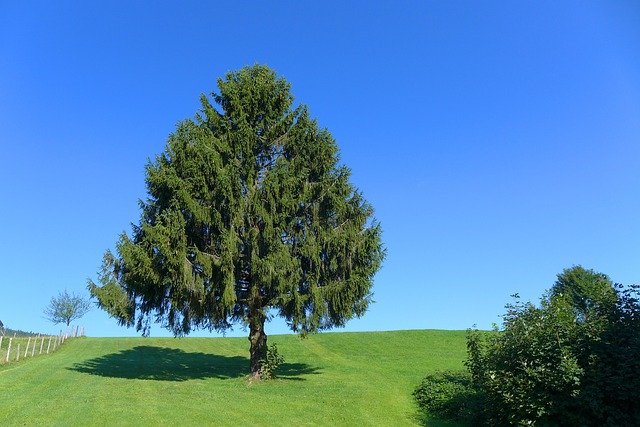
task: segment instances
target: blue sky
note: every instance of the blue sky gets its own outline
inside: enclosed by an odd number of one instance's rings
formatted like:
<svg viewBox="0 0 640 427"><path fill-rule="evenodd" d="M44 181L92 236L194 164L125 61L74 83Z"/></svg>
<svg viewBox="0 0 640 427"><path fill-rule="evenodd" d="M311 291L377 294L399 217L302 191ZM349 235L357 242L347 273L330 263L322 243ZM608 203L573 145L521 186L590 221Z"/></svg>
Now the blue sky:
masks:
<svg viewBox="0 0 640 427"><path fill-rule="evenodd" d="M486 329L499 320L512 292L535 301L563 268L578 264L609 274L615 282L639 284L640 220L640 8L636 2L494 2L490 1L286 2L18 2L0 1L0 318L8 327L45 332L59 330L41 316L50 298L63 289L86 294L86 278L95 277L102 255L139 216L137 200L145 197L144 164L159 152L176 123L197 113L199 95L216 90L215 79L230 70L257 63L269 65L291 82L296 102L307 104L320 125L330 130L340 146L342 162L352 168L352 179L372 204L383 227L388 256L374 283L375 303L364 317L350 322L345 331L425 328L464 329L474 324ZM92 336L136 335L135 330L122 328L96 308L81 321ZM285 325L274 318L266 333L286 333ZM170 335L154 327L152 335ZM240 326L231 335L246 335Z"/></svg>

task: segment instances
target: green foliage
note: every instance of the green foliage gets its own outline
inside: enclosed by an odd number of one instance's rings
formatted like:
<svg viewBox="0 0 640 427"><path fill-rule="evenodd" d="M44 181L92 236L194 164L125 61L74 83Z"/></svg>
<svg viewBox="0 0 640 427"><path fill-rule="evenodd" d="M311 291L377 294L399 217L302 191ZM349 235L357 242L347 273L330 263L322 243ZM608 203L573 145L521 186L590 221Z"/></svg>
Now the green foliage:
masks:
<svg viewBox="0 0 640 427"><path fill-rule="evenodd" d="M285 361L283 356L279 354L276 343L272 343L267 350L266 357L262 361L260 372L260 377L263 379L272 379L276 378L276 371Z"/></svg>
<svg viewBox="0 0 640 427"><path fill-rule="evenodd" d="M640 305L638 301L638 286L623 287L616 284L616 290L619 298L617 302L606 315L606 319L597 336L590 335L582 344L579 355L581 363L584 368L581 390L576 403L576 411L582 414L583 418L592 420L591 425L640 425L640 352Z"/></svg>
<svg viewBox="0 0 640 427"><path fill-rule="evenodd" d="M467 332L467 359L464 363L468 370L471 376L472 385L475 390L481 390L486 382L484 364L484 353L483 338L480 331L476 329L469 329Z"/></svg>
<svg viewBox="0 0 640 427"><path fill-rule="evenodd" d="M563 272L550 292L542 298L540 307L518 301L507 306L503 331L484 340L476 330L468 334L468 359L466 364L470 372L474 388L486 394L489 423L522 425L539 424L564 425L640 425L640 408L637 404L640 398L640 306L638 302L636 285L626 288L612 283L607 276L581 267L574 267Z"/></svg>
<svg viewBox="0 0 640 427"><path fill-rule="evenodd" d="M549 294L549 299L565 299L572 308L576 322L583 323L593 323L597 317L601 317L616 304L618 296L611 280L607 275L590 270L585 269L579 265L565 270L558 276L556 281Z"/></svg>
<svg viewBox="0 0 640 427"><path fill-rule="evenodd" d="M478 422L482 420L484 404L484 396L477 390L473 388L471 376L463 371L444 371L427 375L414 391L413 395L421 410L427 415L444 420L459 422Z"/></svg>
<svg viewBox="0 0 640 427"><path fill-rule="evenodd" d="M257 372L257 360L264 359L266 338L263 326L268 313L275 312L284 317L293 331L307 333L344 325L349 319L363 314L371 300L372 280L384 257L380 227L373 217L373 209L349 180L350 170L339 163L338 148L331 134L317 125L303 105L294 107L289 83L265 66L256 65L233 72L218 80L219 93L201 97L201 110L194 118L182 121L168 139L164 152L146 166L147 201L141 202L141 217L131 236L122 233L114 253L106 252L98 284L89 281L89 289L99 305L122 324L147 332L150 320L159 321L176 335L188 334L194 328L225 331L235 323L250 325L252 372Z"/></svg>
<svg viewBox="0 0 640 427"><path fill-rule="evenodd" d="M489 339L486 348L486 354L478 354L479 349L469 344L469 360L474 360L475 377L479 379L478 388L485 391L494 409L493 418L499 424L531 424L540 419L549 419L565 411L565 401L561 396L572 397L577 394L582 370L571 350L575 332L571 326L572 319L567 316L567 308L554 302L542 308L537 308L528 303L524 304L518 302L507 306L507 313L504 319L504 332Z"/></svg>
<svg viewBox="0 0 640 427"><path fill-rule="evenodd" d="M44 310L45 317L55 324L63 323L68 327L72 321L81 318L90 310L91 306L89 301L81 296L65 291L59 293L57 297L52 297L50 303Z"/></svg>

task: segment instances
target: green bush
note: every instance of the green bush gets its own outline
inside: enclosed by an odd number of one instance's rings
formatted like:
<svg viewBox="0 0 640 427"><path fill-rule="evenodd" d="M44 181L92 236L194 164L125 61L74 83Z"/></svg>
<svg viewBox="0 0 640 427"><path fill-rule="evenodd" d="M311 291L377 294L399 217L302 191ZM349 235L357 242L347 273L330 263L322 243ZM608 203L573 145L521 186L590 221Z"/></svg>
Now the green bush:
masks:
<svg viewBox="0 0 640 427"><path fill-rule="evenodd" d="M639 288L635 285L625 289L616 284L619 299L606 318L607 322L597 336L583 342L581 346L580 361L584 369L580 392L577 398L575 411L591 421L591 425L629 426L640 425L640 308L637 297Z"/></svg>
<svg viewBox="0 0 640 427"><path fill-rule="evenodd" d="M567 407L578 392L582 370L572 352L571 346L575 337L575 332L566 318L567 313L562 306L551 304L543 308L537 308L530 304L518 304L508 306L508 311L505 317L505 329L502 333L492 336L485 345L485 354L478 354L482 347L475 349L469 344L469 360L477 360L473 373L477 382L475 386L486 393L489 402L492 422L498 424L530 425L539 420L550 420L565 412Z"/></svg>
<svg viewBox="0 0 640 427"><path fill-rule="evenodd" d="M516 303L507 305L503 331L483 340L478 332L472 331L468 337L468 366L474 387L486 396L489 423L499 425L628 425L640 425L640 347L640 306L636 297L638 288L633 285L627 288L613 284L607 276L581 267L573 267L560 274L555 285L542 299L539 308L530 303Z"/></svg>
<svg viewBox="0 0 640 427"><path fill-rule="evenodd" d="M444 371L428 375L424 378L419 386L414 390L413 395L421 410L427 415L436 417L445 420L464 422L476 422L482 418L483 408L483 398L472 386L472 381L470 375L463 371Z"/></svg>
<svg viewBox="0 0 640 427"><path fill-rule="evenodd" d="M284 363L284 359L279 353L275 343L268 347L266 357L263 361L261 366L260 377L262 379L272 379L276 378L276 371L281 364Z"/></svg>
<svg viewBox="0 0 640 427"><path fill-rule="evenodd" d="M507 305L502 330L487 334L474 330L469 331L467 339L468 358L465 364L469 373L465 376L458 373L429 375L413 393L421 408L429 413L446 419L493 425L640 426L640 317L639 286L615 285L606 275L577 266L563 271L551 290L542 297L539 306L518 301Z"/></svg>

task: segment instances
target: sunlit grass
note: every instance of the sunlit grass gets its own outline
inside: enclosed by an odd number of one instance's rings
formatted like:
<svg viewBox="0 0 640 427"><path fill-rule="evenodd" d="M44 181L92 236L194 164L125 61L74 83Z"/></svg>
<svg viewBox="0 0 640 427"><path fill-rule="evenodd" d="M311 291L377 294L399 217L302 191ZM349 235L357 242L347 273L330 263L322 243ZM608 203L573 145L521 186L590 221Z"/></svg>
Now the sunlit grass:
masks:
<svg viewBox="0 0 640 427"><path fill-rule="evenodd" d="M0 337L0 365L10 363L18 362L22 359L30 358L39 356L49 354L57 350L62 343L61 337L51 336L42 336L38 335L30 336L12 336L6 335Z"/></svg>
<svg viewBox="0 0 640 427"><path fill-rule="evenodd" d="M293 335L269 336L269 342L275 342L285 359L277 380L258 383L248 383L248 341L243 338L82 338L69 341L55 354L0 366L0 425L25 424L89 425L93 424L156 425L414 425L418 423L418 414L410 394L426 373L435 370L461 368L465 355L465 333L461 331L399 331L362 333L325 333L311 336L303 340Z"/></svg>

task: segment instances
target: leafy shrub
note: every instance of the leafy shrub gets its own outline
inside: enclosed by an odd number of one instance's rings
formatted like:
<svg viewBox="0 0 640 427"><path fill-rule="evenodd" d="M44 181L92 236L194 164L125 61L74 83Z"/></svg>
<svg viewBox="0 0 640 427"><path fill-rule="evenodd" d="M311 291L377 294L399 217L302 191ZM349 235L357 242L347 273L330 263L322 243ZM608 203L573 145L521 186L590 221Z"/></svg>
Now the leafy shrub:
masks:
<svg viewBox="0 0 640 427"><path fill-rule="evenodd" d="M268 347L266 357L262 362L260 374L260 379L272 379L276 378L276 371L281 364L284 363L284 359L279 353L275 343Z"/></svg>
<svg viewBox="0 0 640 427"><path fill-rule="evenodd" d="M473 377L476 381L475 387L485 392L490 402L492 423L502 424L530 425L541 419L550 421L565 412L567 406L578 393L580 376L583 372L572 352L571 346L575 335L571 325L565 324L567 313L564 307L553 304L543 308L537 308L530 304L517 304L509 305L505 319L505 329L503 333L493 336L487 341L485 354L480 354L482 347L469 345L469 360L468 365L473 367Z"/></svg>
<svg viewBox="0 0 640 427"><path fill-rule="evenodd" d="M458 373L432 375L425 378L414 394L420 406L429 413L446 419L496 425L640 426L640 314L639 287L613 284L606 275L577 266L563 271L551 290L542 297L539 306L518 301L507 305L502 330L491 334L470 330L467 339L468 358L465 364L469 373L466 377Z"/></svg>
<svg viewBox="0 0 640 427"><path fill-rule="evenodd" d="M584 368L581 389L576 402L576 410L585 418L591 420L591 425L640 425L640 353L640 306L637 298L638 286L631 286L626 289L616 284L619 299L606 317L607 322L597 336L583 343L581 347L580 360Z"/></svg>
<svg viewBox="0 0 640 427"><path fill-rule="evenodd" d="M463 371L444 371L428 375L424 378L419 386L414 390L413 395L420 408L425 414L446 420L468 422L480 420L483 410L482 397L472 386L472 381L470 375Z"/></svg>
<svg viewBox="0 0 640 427"><path fill-rule="evenodd" d="M507 305L503 331L483 341L479 333L472 330L468 337L468 359L466 364L470 372L474 389L481 391L486 397L489 423L499 425L509 424L516 425L640 425L640 347L640 306L637 299L638 287L614 285L606 275L574 266L560 274L554 287L542 298L539 308L530 303L516 303Z"/></svg>

